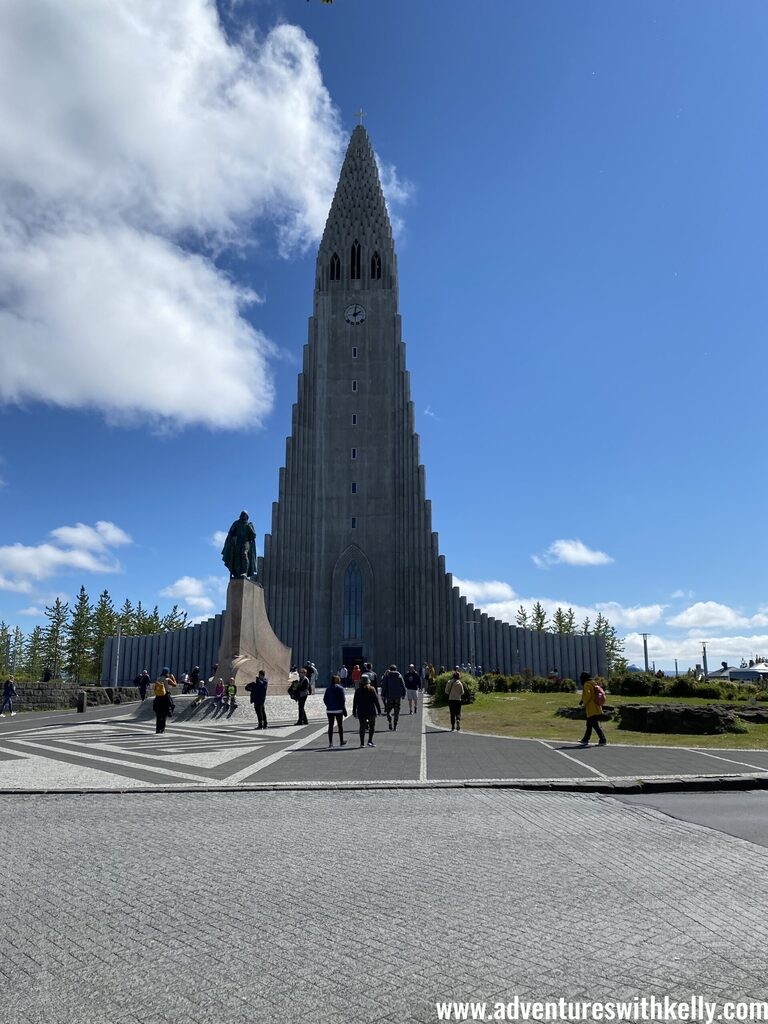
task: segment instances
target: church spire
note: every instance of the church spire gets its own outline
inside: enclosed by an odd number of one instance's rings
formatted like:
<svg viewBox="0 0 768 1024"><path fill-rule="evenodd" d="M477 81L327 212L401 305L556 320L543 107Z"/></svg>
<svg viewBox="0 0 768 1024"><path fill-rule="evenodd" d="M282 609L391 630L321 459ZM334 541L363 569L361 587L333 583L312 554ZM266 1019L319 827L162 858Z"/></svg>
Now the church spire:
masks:
<svg viewBox="0 0 768 1024"><path fill-rule="evenodd" d="M364 126L361 124L355 127L350 140L318 253L318 281L346 281L372 278L392 281L395 262L393 236L372 145ZM389 274L382 274L382 268L388 268Z"/></svg>

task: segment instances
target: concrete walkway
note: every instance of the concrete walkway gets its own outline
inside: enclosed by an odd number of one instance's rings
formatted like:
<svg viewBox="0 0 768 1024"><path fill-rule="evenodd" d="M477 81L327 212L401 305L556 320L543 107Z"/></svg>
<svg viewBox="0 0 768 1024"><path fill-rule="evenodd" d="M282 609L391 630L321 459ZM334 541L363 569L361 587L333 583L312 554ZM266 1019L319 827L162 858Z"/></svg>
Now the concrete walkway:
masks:
<svg viewBox="0 0 768 1024"><path fill-rule="evenodd" d="M191 697L176 697L177 710L164 735L156 735L150 700L127 708L91 711L83 715L22 715L0 721L0 790L10 792L227 788L512 785L521 788L575 789L620 792L718 787L768 787L768 751L721 750L621 745L583 748L579 744L539 740L515 739L452 732L431 724L421 705L416 715L401 714L397 731L388 731L386 719L378 719L374 748L359 745L356 720L346 719L346 747L329 749L321 694L307 701L308 726L293 725L296 705L284 696L269 699L270 729L257 731L251 706L243 700L234 712L218 710L209 705L194 710Z"/></svg>

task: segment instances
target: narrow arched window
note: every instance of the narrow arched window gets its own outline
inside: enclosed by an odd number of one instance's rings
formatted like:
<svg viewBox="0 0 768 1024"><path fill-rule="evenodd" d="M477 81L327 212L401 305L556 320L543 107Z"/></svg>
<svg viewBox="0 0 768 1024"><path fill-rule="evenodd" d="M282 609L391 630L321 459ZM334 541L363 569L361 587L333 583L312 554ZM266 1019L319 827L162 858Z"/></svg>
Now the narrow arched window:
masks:
<svg viewBox="0 0 768 1024"><path fill-rule="evenodd" d="M331 281L341 280L341 264L338 255L335 251L331 256L330 265L330 271L329 276Z"/></svg>
<svg viewBox="0 0 768 1024"><path fill-rule="evenodd" d="M381 279L382 274L381 261L378 252L374 252L371 258L371 279L376 280Z"/></svg>
<svg viewBox="0 0 768 1024"><path fill-rule="evenodd" d="M354 280L361 278L361 249L359 241L356 239L353 243L351 249L350 278Z"/></svg>
<svg viewBox="0 0 768 1024"><path fill-rule="evenodd" d="M363 588L362 573L356 562L352 561L347 568L344 577L343 626L343 639L358 639L362 637L362 604Z"/></svg>

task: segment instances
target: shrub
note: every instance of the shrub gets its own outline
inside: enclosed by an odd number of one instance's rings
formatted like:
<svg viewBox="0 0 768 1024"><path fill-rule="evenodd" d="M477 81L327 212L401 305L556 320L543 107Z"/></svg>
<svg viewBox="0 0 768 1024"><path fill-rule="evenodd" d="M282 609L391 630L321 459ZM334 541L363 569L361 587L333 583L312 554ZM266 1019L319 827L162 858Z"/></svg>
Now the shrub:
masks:
<svg viewBox="0 0 768 1024"><path fill-rule="evenodd" d="M719 683L706 683L702 682L695 685L691 688L691 696L711 700L722 700L723 694Z"/></svg>
<svg viewBox="0 0 768 1024"><path fill-rule="evenodd" d="M472 676L466 673L461 673L460 679L464 686L464 692L462 703L467 704L474 702L478 689L478 680ZM445 705L447 702L445 695L446 684L453 678L453 672L447 672L437 676L435 681L434 702L437 705Z"/></svg>

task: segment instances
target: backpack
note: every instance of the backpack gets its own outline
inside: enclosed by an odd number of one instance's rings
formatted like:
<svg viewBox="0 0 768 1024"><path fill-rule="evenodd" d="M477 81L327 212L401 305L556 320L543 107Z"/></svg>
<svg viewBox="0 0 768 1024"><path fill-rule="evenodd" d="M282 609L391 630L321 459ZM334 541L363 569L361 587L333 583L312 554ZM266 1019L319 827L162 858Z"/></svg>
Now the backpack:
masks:
<svg viewBox="0 0 768 1024"><path fill-rule="evenodd" d="M605 690L599 684L595 683L594 686L594 699L597 704L602 707L605 703L606 697Z"/></svg>
<svg viewBox="0 0 768 1024"><path fill-rule="evenodd" d="M154 685L154 696L157 697L164 696L166 693L165 683L161 680L157 680Z"/></svg>

